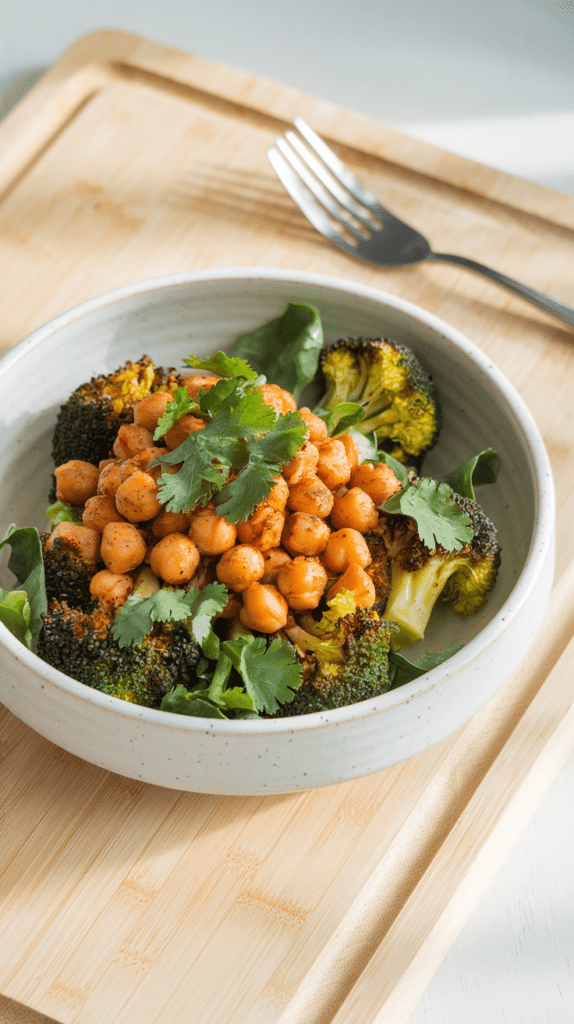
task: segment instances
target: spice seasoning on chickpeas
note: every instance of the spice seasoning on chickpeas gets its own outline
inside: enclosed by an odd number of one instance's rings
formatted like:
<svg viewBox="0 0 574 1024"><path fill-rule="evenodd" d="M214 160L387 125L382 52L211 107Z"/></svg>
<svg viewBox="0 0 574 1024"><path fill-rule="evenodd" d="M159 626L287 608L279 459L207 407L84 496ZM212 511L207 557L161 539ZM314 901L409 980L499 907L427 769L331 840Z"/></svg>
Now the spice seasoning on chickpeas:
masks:
<svg viewBox="0 0 574 1024"><path fill-rule="evenodd" d="M209 393L221 378L199 370L182 381L183 394L156 391L142 398L134 407L134 423L120 426L111 457L102 461L100 469L76 459L56 468L57 498L83 507L82 547L103 561L105 568L93 578L93 594L113 600L116 607L130 596L136 571L146 563L164 587L188 586L198 572L203 559L212 564L211 575L236 596L229 606L244 626L262 633L274 633L284 627L289 614L317 609L327 591L333 595L343 588L354 593L359 606L375 602L374 587L366 571L372 557L362 535L378 526L377 505L401 486L386 465L359 465L357 447L349 434L329 439L326 422L305 406L297 415L295 397L275 384L258 385L263 407L270 406L276 416L291 416L290 428L302 424L291 440L291 454L278 474L270 475L266 495L242 516L227 516L217 504L195 495L193 504L183 498L178 475L187 466L185 444L193 434L203 434L195 446L200 453L207 443L206 475L211 477L213 498L237 481L238 471L224 465L225 438L210 448L210 428L215 417L177 411L192 408L199 413L198 396Z"/></svg>

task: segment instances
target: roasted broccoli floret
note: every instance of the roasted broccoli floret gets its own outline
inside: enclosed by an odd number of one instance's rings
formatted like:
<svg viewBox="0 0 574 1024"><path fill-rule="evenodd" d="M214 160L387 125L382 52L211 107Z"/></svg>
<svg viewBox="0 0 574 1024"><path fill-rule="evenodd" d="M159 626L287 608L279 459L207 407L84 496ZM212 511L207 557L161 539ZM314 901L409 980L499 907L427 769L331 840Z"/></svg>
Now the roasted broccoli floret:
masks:
<svg viewBox="0 0 574 1024"><path fill-rule="evenodd" d="M300 624L284 631L300 653L303 681L292 702L281 707L273 717L282 717L305 714L342 707L375 697L390 688L389 666L388 659L390 639L396 627L382 619L374 608L357 608L350 592L342 591L328 603L329 609L318 622L312 616L300 618Z"/></svg>
<svg viewBox="0 0 574 1024"><path fill-rule="evenodd" d="M182 623L155 623L150 632L137 647L120 647L111 634L114 613L95 603L90 613L69 606L66 602L54 599L49 602L37 646L38 656L54 667L87 686L123 700L149 707L158 708L165 694L180 683L189 687L195 678L195 671L201 656L201 649Z"/></svg>
<svg viewBox="0 0 574 1024"><path fill-rule="evenodd" d="M156 367L148 356L144 356L137 362L129 361L113 373L96 377L76 389L64 405L60 408L53 437L52 454L55 466L59 466L72 459L77 459L97 465L103 459L108 457L120 426L125 423L133 422L135 404L151 392L158 390L174 391L180 382L176 372Z"/></svg>
<svg viewBox="0 0 574 1024"><path fill-rule="evenodd" d="M365 570L373 582L375 588L376 600L374 607L378 612L382 613L386 606L390 591L390 574L391 570L385 543L381 534L375 531L370 531L363 535L370 552L372 560Z"/></svg>
<svg viewBox="0 0 574 1024"><path fill-rule="evenodd" d="M46 596L48 601L56 597L72 606L87 611L91 609L93 601L90 591L91 579L102 566L85 560L69 545L56 536L48 548L46 543L51 534L45 532L40 535L44 565Z"/></svg>
<svg viewBox="0 0 574 1024"><path fill-rule="evenodd" d="M400 629L392 638L392 648L398 649L422 638L432 611L439 596L450 604L456 613L470 616L482 606L496 582L500 560L500 554L496 528L476 501L453 494L452 501L469 517L473 533L472 539L459 550L447 550L439 545L432 551L420 540L415 521L406 515L381 513L379 530L384 541L391 566L391 588L384 614L385 619L394 621Z"/></svg>
<svg viewBox="0 0 574 1024"><path fill-rule="evenodd" d="M384 339L344 338L323 352L320 363L326 389L320 405L328 410L341 403L350 402L359 404L365 409L365 418L354 427L365 434L376 433L380 447L402 463L416 463L435 442L439 431L439 408L432 381L410 349Z"/></svg>

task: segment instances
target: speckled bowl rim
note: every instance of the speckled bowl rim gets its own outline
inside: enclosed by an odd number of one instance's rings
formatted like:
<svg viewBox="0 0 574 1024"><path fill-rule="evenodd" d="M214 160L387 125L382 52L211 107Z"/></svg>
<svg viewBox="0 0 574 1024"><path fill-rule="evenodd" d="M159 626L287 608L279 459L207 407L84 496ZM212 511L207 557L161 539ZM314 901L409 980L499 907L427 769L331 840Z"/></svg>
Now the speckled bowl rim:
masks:
<svg viewBox="0 0 574 1024"><path fill-rule="evenodd" d="M61 329L97 310L135 296L209 282L233 282L249 284L278 281L351 295L381 305L381 314L387 306L426 326L454 346L489 378L508 406L529 457L533 476L538 482L535 497L535 526L526 562L507 600L480 633L448 661L401 687L366 701L335 710L273 720L253 720L237 721L188 717L130 704L88 688L48 665L27 649L0 622L0 644L29 669L72 696L104 708L117 715L190 733L208 730L214 734L272 735L284 732L319 729L328 725L362 719L409 702L430 692L468 666L499 637L519 614L538 581L553 541L555 505L551 466L542 438L527 406L507 378L479 348L463 334L423 308L376 288L333 276L280 268L241 267L182 272L143 279L93 297L60 314L35 330L0 358L0 378L10 372L17 362Z"/></svg>

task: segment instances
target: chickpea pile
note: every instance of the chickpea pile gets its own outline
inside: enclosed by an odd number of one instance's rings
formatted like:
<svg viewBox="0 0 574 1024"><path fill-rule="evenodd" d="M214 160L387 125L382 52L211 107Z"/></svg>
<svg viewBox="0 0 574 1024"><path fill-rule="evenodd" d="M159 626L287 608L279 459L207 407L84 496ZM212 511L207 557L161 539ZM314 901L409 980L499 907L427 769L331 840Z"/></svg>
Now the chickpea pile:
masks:
<svg viewBox="0 0 574 1024"><path fill-rule="evenodd" d="M178 466L167 468L152 463L167 450L155 444L152 436L173 395L157 390L136 404L133 423L120 427L111 455L97 467L78 459L56 467L56 499L83 508L82 525L63 521L50 535L48 546L58 537L88 561L106 566L91 578L92 596L117 609L131 593L141 567L148 566L159 582L175 587L202 586L208 581L207 563L231 593L223 618L238 619L244 627L269 634L285 628L297 613L316 609L324 595L328 600L343 588L352 591L360 608L375 603L375 586L367 571L372 558L363 534L378 527L378 507L402 486L390 468L383 464L359 463L359 454L351 436L328 437L326 423L306 408L298 410L307 427L306 442L274 482L268 497L257 506L249 518L236 525L217 515L215 506L198 507L189 513L167 511L160 501L158 479L162 472L178 472ZM168 450L174 450L193 432L203 429L205 420L187 413L162 438ZM296 410L296 401L290 393L271 383L261 386L264 401L282 413ZM213 385L219 378L198 370L182 382L193 399Z"/></svg>

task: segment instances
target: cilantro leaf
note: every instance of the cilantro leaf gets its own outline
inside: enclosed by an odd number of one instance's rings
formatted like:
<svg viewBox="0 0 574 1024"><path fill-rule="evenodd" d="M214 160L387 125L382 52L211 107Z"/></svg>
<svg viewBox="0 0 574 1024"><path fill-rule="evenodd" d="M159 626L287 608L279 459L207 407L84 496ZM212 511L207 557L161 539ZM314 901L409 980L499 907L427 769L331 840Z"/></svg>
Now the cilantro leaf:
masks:
<svg viewBox="0 0 574 1024"><path fill-rule="evenodd" d="M182 416L191 412L198 412L198 406L196 401L189 394L186 388L182 387L176 389L173 396L173 401L168 402L165 411L159 420L152 439L157 440L164 436L167 432Z"/></svg>
<svg viewBox="0 0 574 1024"><path fill-rule="evenodd" d="M211 583L198 591L193 587L188 593L196 594L191 607L192 619L191 626L193 635L198 644L204 649L212 633L212 622L215 616L224 609L229 599L229 593L226 587L220 583Z"/></svg>
<svg viewBox="0 0 574 1024"><path fill-rule="evenodd" d="M474 486L496 482L501 463L500 456L492 449L486 449L470 459L462 466L446 478L446 482L450 485L455 493L474 500L475 496Z"/></svg>
<svg viewBox="0 0 574 1024"><path fill-rule="evenodd" d="M182 445L158 460L165 465L182 465L176 474L163 474L159 479L159 498L169 511L190 511L199 503L206 505L221 491L226 490L219 500L218 513L227 517L230 522L241 522L251 514L256 504L265 498L273 486L273 477L279 473L281 465L288 463L304 442L306 427L297 412L278 417L273 407L265 403L261 392L247 381L222 379L200 398L201 409L212 414L204 429L189 436ZM235 478L226 488L231 472Z"/></svg>
<svg viewBox="0 0 574 1024"><path fill-rule="evenodd" d="M154 622L185 621L190 620L190 628L195 640L202 646L208 641L211 633L211 622L214 616L225 607L229 596L226 588L221 583L207 585L202 591L192 587L187 591L161 588L149 597L143 598L128 598L118 611L112 625L112 635L120 647L135 646L140 644L153 627Z"/></svg>
<svg viewBox="0 0 574 1024"><path fill-rule="evenodd" d="M252 699L246 691L241 687L232 687L224 691L221 695L220 699L223 706L230 709L255 712L254 704Z"/></svg>
<svg viewBox="0 0 574 1024"><path fill-rule="evenodd" d="M455 504L451 487L445 483L441 483L431 478L421 478L415 483L407 486L387 500L382 507L384 511L394 514L400 513L413 518L416 522L419 536L423 543L432 551L439 545L448 551L456 551L464 547L473 537L473 531L469 517Z"/></svg>
<svg viewBox="0 0 574 1024"><path fill-rule="evenodd" d="M221 647L222 651L230 660L242 678L247 692L251 698L255 709L272 714L278 709L279 704L292 702L295 691L301 684L302 678L300 666L297 662L293 646L277 636L268 647L265 638L241 636L235 640L222 642Z"/></svg>
<svg viewBox="0 0 574 1024"><path fill-rule="evenodd" d="M258 504L266 498L274 484L274 478L281 474L282 466L288 463L303 443L305 428L298 412L291 412L277 417L272 429L249 440L248 447L248 461L232 483L225 486L215 500L219 515L224 515L231 522L240 522L248 516Z"/></svg>
<svg viewBox="0 0 574 1024"><path fill-rule="evenodd" d="M145 598L129 597L117 612L111 629L112 635L120 647L137 646L152 629L154 622L183 621L189 618L191 611L190 602L193 597L192 591L190 600L183 590L170 590L166 588L161 588L153 594Z"/></svg>
<svg viewBox="0 0 574 1024"><path fill-rule="evenodd" d="M44 568L40 535L35 527L17 528L13 523L8 529L4 538L0 543L0 550L6 545L11 546L11 553L8 563L8 569L14 574L19 584L18 590L0 590L0 619L12 633L30 649L34 647L42 627L42 615L47 609Z"/></svg>
<svg viewBox="0 0 574 1024"><path fill-rule="evenodd" d="M257 372L265 375L298 398L304 386L312 381L316 374L323 342L323 332L320 315L314 306L304 303L291 301L281 316L238 338L232 348L233 355L244 358Z"/></svg>
<svg viewBox="0 0 574 1024"><path fill-rule="evenodd" d="M196 369L200 369L208 371L223 378L243 377L248 380L254 379L257 375L256 371L243 359L235 357L229 357L224 351L218 351L212 356L203 360L196 356L192 355L182 361Z"/></svg>
<svg viewBox="0 0 574 1024"><path fill-rule="evenodd" d="M458 644L448 649L437 652L428 652L416 661L409 661L404 655L394 651L389 651L389 667L391 678L391 690L415 679L439 665L462 649L465 644Z"/></svg>

